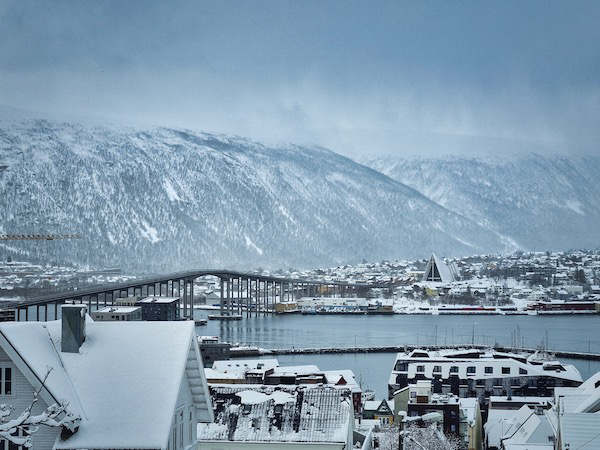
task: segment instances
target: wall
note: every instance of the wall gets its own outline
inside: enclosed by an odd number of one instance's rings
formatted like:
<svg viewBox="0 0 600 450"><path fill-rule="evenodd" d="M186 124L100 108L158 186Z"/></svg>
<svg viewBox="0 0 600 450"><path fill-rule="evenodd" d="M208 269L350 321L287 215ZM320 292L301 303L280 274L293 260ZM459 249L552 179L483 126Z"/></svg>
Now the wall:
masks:
<svg viewBox="0 0 600 450"><path fill-rule="evenodd" d="M12 367L12 395L8 396L4 396L0 395L0 403L14 406L13 418L15 417L28 407L31 402L34 390L23 374L19 370L4 351L0 348L0 365L3 367ZM40 426L37 432L32 435L33 447L36 450L51 450L60 431L58 428L51 428L44 426ZM33 414L39 414L47 408L46 403L40 398L33 410Z"/></svg>

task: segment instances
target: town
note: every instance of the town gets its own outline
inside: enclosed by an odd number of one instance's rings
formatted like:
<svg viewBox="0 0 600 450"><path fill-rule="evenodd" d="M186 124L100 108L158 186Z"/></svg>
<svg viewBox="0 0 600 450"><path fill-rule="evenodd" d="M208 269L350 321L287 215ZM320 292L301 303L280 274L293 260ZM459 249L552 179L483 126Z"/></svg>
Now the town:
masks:
<svg viewBox="0 0 600 450"><path fill-rule="evenodd" d="M532 447L553 449L592 448L600 443L596 430L600 423L600 372L584 378L576 365L559 360L548 348L526 349L514 338L512 348L467 345L406 347L407 342L391 342L384 351L398 351L390 368L386 398L364 388L360 379L348 368L322 370L315 364L280 365L276 354L303 353L308 358L327 349L268 350L201 334L206 321L197 315L218 310L222 301L236 310L260 305L252 290L240 289L239 296L219 296L219 280L209 276L194 279L193 320L187 320L180 297L162 291L151 296L125 294L100 304L64 301L56 318L15 315L12 306L27 302L27 298L5 298L0 335L3 356L2 391L11 404L3 423L11 437L6 441L38 448L163 448L167 449L280 448L302 445L310 448L515 450ZM274 317L297 313L309 322L316 315L550 315L588 315L598 313L600 254L594 251L532 253L447 259L433 255L426 260L371 263L307 271L253 271L257 274L324 282L311 297L303 286L291 291L281 291L268 312ZM85 286L103 282L130 282L138 277L105 270L80 272L71 268L49 268L11 260L3 265L2 284L4 292L68 282ZM120 368L116 376L108 366L98 371L97 362L109 355ZM144 400L147 392L163 391L153 405ZM144 342L145 351L134 350L131 337ZM344 285L377 286L357 289L349 296ZM569 353L570 357L600 359L600 355ZM216 316L215 320L244 320L242 316ZM119 389L102 381L117 376ZM114 414L120 401L128 417ZM97 433L116 423L115 434ZM143 432L148 422L157 424L153 433ZM160 409L160 419L147 415ZM50 425L38 431L34 423ZM141 408L125 408L136 403Z"/></svg>
<svg viewBox="0 0 600 450"><path fill-rule="evenodd" d="M446 259L433 255L428 259L408 261L403 260L340 266L332 268L297 271L292 269L270 271L259 268L249 272L251 274L327 282L375 284L383 287L362 290L359 294L345 299L341 292L331 292L325 287L309 296L301 296L307 292L298 292L291 298L277 294L273 312L336 313L365 313L369 312L407 314L592 314L600 312L600 251L579 250L568 252L519 252L509 255L485 255ZM0 264L0 302L17 301L55 290L80 289L94 284L113 283L135 280L138 276L124 273L119 269L103 269L83 271L73 267L44 266L11 260ZM197 279L194 300L195 305L220 306L218 279Z"/></svg>
<svg viewBox="0 0 600 450"><path fill-rule="evenodd" d="M85 304L62 304L60 319L51 321L3 322L0 326L0 348L2 364L2 394L9 405L3 405L3 419L0 428L5 445L50 449L113 448L209 449L236 448L334 448L350 450L354 448L508 450L534 448L550 449L596 448L600 443L600 372L584 380L576 367L559 361L551 354L540 350L529 354L471 347L435 348L424 347L398 353L390 373L387 398L375 398L372 392L364 391L351 369L322 370L316 365L281 366L276 358L222 358L224 349L217 339L198 335L193 320L182 320L171 297L123 298L120 304L131 306L108 307L89 313Z"/></svg>

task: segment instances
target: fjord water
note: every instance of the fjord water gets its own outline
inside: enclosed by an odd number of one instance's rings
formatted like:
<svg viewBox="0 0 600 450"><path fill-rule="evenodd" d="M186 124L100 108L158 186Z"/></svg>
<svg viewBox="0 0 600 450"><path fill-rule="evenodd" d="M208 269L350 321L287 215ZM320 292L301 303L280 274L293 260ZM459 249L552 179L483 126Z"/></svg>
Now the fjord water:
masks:
<svg viewBox="0 0 600 450"><path fill-rule="evenodd" d="M538 347L547 341L549 349L600 353L600 316L527 316L401 315L382 316L300 315L282 315L250 318L231 322L209 321L208 326L197 327L198 334L219 336L222 341L256 346L268 349L275 348L337 347L439 344L453 344L510 345L517 341L530 349ZM336 369L352 369L365 386L375 390L379 398L385 398L387 391L387 380L394 361L395 353L357 353L359 354L282 355L277 357L282 365L314 364L323 370ZM584 379L600 370L600 361L569 360L561 357L564 362L575 364ZM195 310L196 318L206 317L206 312Z"/></svg>

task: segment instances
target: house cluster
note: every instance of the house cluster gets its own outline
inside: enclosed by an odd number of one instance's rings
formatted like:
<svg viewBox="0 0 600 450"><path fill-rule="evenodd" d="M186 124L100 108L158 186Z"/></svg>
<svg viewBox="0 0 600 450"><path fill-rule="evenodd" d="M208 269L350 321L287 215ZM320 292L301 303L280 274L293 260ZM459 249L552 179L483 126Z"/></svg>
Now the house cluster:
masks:
<svg viewBox="0 0 600 450"><path fill-rule="evenodd" d="M410 352L399 353L390 376L388 400L365 402L362 415L363 421L375 421L375 431L389 430L389 424L394 424L399 430L408 430L398 435L399 449L410 433L411 426L416 423L422 426L435 426L446 436L454 436L459 448L483 450L539 450L600 449L600 372L584 382L575 367L560 362L548 355L540 353L526 355L469 349L436 350L416 349Z"/></svg>
<svg viewBox="0 0 600 450"><path fill-rule="evenodd" d="M373 282L389 286L370 290L366 296L370 298L388 298L393 300L395 313L418 313L437 312L438 308L458 305L488 307L488 311L483 310L470 312L495 313L501 314L508 312L540 314L573 313L600 313L600 251L573 251L568 252L517 252L511 255L485 255L446 259L433 254L429 258L420 260L385 261L301 272L289 272L284 275L336 281L364 283ZM444 313L453 313L448 308ZM465 312L463 307L458 313Z"/></svg>

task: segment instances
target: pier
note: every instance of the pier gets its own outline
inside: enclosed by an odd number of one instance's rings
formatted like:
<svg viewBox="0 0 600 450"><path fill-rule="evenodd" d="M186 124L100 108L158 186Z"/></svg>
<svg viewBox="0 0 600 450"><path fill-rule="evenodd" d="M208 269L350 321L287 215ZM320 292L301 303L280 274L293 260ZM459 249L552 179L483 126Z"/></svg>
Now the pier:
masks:
<svg viewBox="0 0 600 450"><path fill-rule="evenodd" d="M445 345L441 346L423 345L398 345L396 346L362 346L340 347L300 348L270 349L261 349L257 348L241 347L239 352L236 352L236 347L232 347L232 356L242 357L269 355L321 354L366 353L392 353L407 352L417 349L437 350L450 348L457 349L473 348L482 350L489 349L489 346L477 345ZM596 353L579 352L560 350L544 349L543 351L550 353L560 358L565 358L595 361L600 361L600 354ZM498 351L510 353L533 353L541 350L533 348L517 348L501 346L494 347L494 349Z"/></svg>

